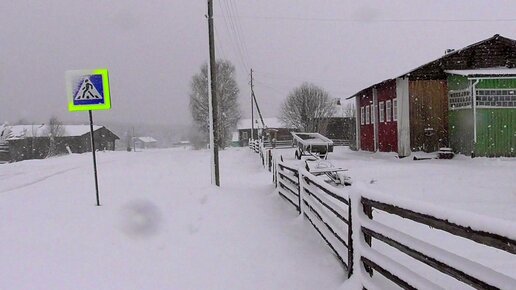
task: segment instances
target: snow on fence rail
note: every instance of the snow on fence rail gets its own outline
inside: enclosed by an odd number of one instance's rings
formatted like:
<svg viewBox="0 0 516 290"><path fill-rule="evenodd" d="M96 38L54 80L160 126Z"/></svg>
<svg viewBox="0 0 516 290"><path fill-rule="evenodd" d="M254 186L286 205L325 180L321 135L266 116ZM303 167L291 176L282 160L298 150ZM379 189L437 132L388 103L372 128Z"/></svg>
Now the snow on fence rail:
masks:
<svg viewBox="0 0 516 290"><path fill-rule="evenodd" d="M355 262L357 266L362 263L360 278L364 286L372 282L369 274L378 273L404 289L441 289L441 287L423 277L424 273L416 273L406 268L401 264L370 247L373 239L381 242L420 262L425 264L446 275L451 277L476 289L514 289L516 280L482 265L457 255L445 249L421 240L378 222L373 215L373 209L395 215L435 229L444 231L456 236L468 239L483 245L496 248L516 255L516 240L504 235L493 233L487 229L474 229L471 225L454 223L446 219L437 217L425 212L433 212L434 205L425 205L421 213L414 210L422 205L410 206L410 202L393 202L392 198L369 194L363 195L354 192L352 196L353 226L353 231L359 234L354 235L355 247L359 248L356 252ZM490 227L494 231L501 226L494 223ZM469 216L472 221L479 220L467 213L460 213ZM483 217L484 223L487 218Z"/></svg>
<svg viewBox="0 0 516 290"><path fill-rule="evenodd" d="M248 145L249 143L249 148L253 150L255 153L259 153L260 143L260 141L258 140L249 139Z"/></svg>
<svg viewBox="0 0 516 290"><path fill-rule="evenodd" d="M287 166L280 156L280 160L276 160L276 161L273 167L274 169L274 174L275 178L273 178L274 182L279 194L293 205L299 213L301 213L300 200L299 175L298 170L295 168Z"/></svg>
<svg viewBox="0 0 516 290"><path fill-rule="evenodd" d="M319 179L304 168L300 168L298 172L300 188L300 200L301 198L300 210L320 235L330 248L341 263L350 277L352 273L353 265L353 246L351 232L351 218L350 203L348 198L341 188L331 186Z"/></svg>
<svg viewBox="0 0 516 290"><path fill-rule="evenodd" d="M373 210L385 212L429 227L436 230L444 231L458 237L464 238L482 245L495 248L516 256L516 226L511 223L457 211L451 213L436 206L399 199L375 193L354 191L348 196L342 189L329 185L301 167L294 166L283 160L282 156L275 156L275 150L267 149L262 146L258 151L262 157L262 164L273 173L273 182L279 195L288 201L301 214L306 217L342 264L349 276L355 273L364 289L383 289L371 278L375 273L384 277L404 289L444 289L425 277L425 273L417 273L405 266L371 247L373 239L394 249L415 260L414 263L422 263L475 289L514 289L516 280L480 264L459 256L445 249L421 240L381 223L374 217Z"/></svg>
<svg viewBox="0 0 516 290"><path fill-rule="evenodd" d="M351 276L353 265L353 251L350 228L351 222L351 213L349 210L349 201L345 194L338 188L330 186L303 168L298 169L287 165L281 157L273 159L273 180L279 195L281 196L294 206L298 212L308 219L308 220L326 243L343 266L348 275Z"/></svg>

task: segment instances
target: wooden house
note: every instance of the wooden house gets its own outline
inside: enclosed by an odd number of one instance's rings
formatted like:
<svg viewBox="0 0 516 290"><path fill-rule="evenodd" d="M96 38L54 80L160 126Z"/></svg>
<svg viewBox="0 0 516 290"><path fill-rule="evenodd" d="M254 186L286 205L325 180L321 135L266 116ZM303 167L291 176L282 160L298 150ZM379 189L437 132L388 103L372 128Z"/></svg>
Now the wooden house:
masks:
<svg viewBox="0 0 516 290"><path fill-rule="evenodd" d="M455 81L457 77L450 79L450 75L453 71L462 70L516 68L516 41L497 35L490 38L471 45L461 49L449 52L442 57L412 70L402 75L373 85L363 89L349 98L355 98L357 111L356 129L357 133L357 147L362 150L373 151L397 152L402 157L410 155L411 151L436 151L440 147L451 147L457 152L472 153L463 151L465 147L458 147L457 143L450 142L450 118L455 118L455 114L449 108L449 99L450 87L453 92L456 87L450 84L450 80ZM487 151L482 150L475 155L494 155ZM510 155L506 148L504 152L498 151L495 155ZM508 86L506 81L502 86Z"/></svg>
<svg viewBox="0 0 516 290"><path fill-rule="evenodd" d="M144 149L157 148L157 141L155 138L151 137L143 136L145 137L134 137L133 141L135 148Z"/></svg>
<svg viewBox="0 0 516 290"><path fill-rule="evenodd" d="M352 112L347 110L347 107L344 106L344 102L339 98L335 98L334 101L335 112L331 117L321 118L324 122L322 128L317 132L325 136L333 141L335 145L348 145L354 143L355 137L355 118L352 114Z"/></svg>
<svg viewBox="0 0 516 290"><path fill-rule="evenodd" d="M51 141L50 131L47 125L15 125L9 126L10 136L6 140L8 145L9 157L9 161L18 161L30 159L42 159L49 156ZM62 132L57 136L53 137L54 150L54 154L78 153L91 152L91 146L90 129L89 125L62 125ZM100 151L109 150L113 151L115 148L115 142L119 137L103 126L94 126L95 149Z"/></svg>
<svg viewBox="0 0 516 290"><path fill-rule="evenodd" d="M278 141L283 141L292 140L292 135L289 133L296 130L292 128L288 128L277 118L264 118L265 128L263 126L259 119L255 119L254 126L252 126L251 119L241 119L237 125L237 134L234 134L233 143L238 143L242 147L248 146L248 139L259 139L262 135L267 133L263 130L266 129L271 129L275 131L276 139ZM251 136L252 127L254 127L253 138Z"/></svg>

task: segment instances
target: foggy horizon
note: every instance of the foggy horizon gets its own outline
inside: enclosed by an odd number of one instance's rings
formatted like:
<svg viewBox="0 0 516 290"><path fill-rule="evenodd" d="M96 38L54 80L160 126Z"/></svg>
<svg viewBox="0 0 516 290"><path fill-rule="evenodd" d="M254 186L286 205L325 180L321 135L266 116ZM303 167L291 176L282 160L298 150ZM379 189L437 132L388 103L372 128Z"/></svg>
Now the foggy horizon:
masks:
<svg viewBox="0 0 516 290"><path fill-rule="evenodd" d="M71 113L67 111L64 76L65 70L103 68L109 68L113 110L94 112L94 119L97 124L121 123L166 125L173 127L184 127L190 125L189 96L190 81L208 57L206 1L158 1L146 4L136 1L105 2L98 1L82 2L55 0L43 3L15 1L0 3L0 122L13 123L23 119L29 122L46 122L52 115L67 123L88 123L87 113ZM264 117L276 117L281 104L291 90L306 81L322 87L333 97L346 97L374 83L397 76L443 55L446 48L458 49L498 34L515 39L515 6L505 1L459 1L436 3L432 1L398 1L386 3L382 1L326 1L322 4L312 1L262 1L240 1L236 2L214 1L216 59L228 59L235 65L240 93L239 100L243 118L250 117L249 69L254 69L255 92Z"/></svg>

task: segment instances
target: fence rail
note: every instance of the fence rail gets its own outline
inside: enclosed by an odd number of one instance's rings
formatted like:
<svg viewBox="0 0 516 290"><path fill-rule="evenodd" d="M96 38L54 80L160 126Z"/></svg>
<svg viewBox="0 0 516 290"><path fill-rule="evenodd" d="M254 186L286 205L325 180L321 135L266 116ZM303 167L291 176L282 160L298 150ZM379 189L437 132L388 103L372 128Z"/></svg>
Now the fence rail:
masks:
<svg viewBox="0 0 516 290"><path fill-rule="evenodd" d="M350 140L346 139L330 139L333 141L333 145L336 146L349 146L350 144Z"/></svg>
<svg viewBox="0 0 516 290"><path fill-rule="evenodd" d="M353 262L351 234L351 215L349 202L340 188L333 187L327 184L303 168L296 168L287 165L281 157L273 159L273 181L276 185L278 194L295 207L297 211L307 219L332 251L342 265L349 276L351 275Z"/></svg>
<svg viewBox="0 0 516 290"><path fill-rule="evenodd" d="M432 285L431 289L439 289L439 286L435 285L420 274L409 271L394 273L393 268L402 268L403 266L392 259L384 256L375 259L374 253L378 254L375 249L371 248L371 240L378 240L421 263L425 264L440 272L476 289L510 289L516 285L516 280L482 265L457 255L438 245L428 243L376 221L371 213L374 209L398 216L435 229L447 232L455 236L465 238L473 242L505 251L515 255L516 241L504 236L485 231L475 230L468 226L453 223L445 219L436 217L392 204L361 196L353 210L362 210L363 213L358 220L359 231L363 233L366 249L361 249L360 253L367 253L359 258L365 267L382 275L404 289L418 289L427 288L423 284Z"/></svg>
<svg viewBox="0 0 516 290"><path fill-rule="evenodd" d="M303 168L299 168L300 186L300 194L302 201L301 212L309 221L329 247L340 262L349 276L351 276L353 267L353 246L351 232L351 213L348 199L343 197L348 194L345 194L342 188L333 187L327 184Z"/></svg>

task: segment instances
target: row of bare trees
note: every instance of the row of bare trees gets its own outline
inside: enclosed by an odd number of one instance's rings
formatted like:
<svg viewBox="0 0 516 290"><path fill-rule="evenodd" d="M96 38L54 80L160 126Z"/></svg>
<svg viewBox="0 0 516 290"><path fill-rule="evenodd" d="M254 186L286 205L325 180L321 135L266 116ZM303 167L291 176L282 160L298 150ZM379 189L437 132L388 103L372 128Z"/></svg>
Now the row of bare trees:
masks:
<svg viewBox="0 0 516 290"><path fill-rule="evenodd" d="M305 132L325 132L329 118L336 116L337 107L341 103L332 97L322 88L313 84L305 82L291 91L282 105L281 109L280 118L286 127L293 128ZM241 115L238 100L239 90L235 78L235 68L228 60L218 60L216 64L216 92L219 102L219 133L219 147L225 148L231 139L231 133L236 127ZM208 76L208 66L205 62L201 67L200 72L192 77L190 92L190 108L195 127L190 137L192 144L200 149L208 143L209 123ZM345 116L354 117L355 112L353 104L347 104L342 110Z"/></svg>

